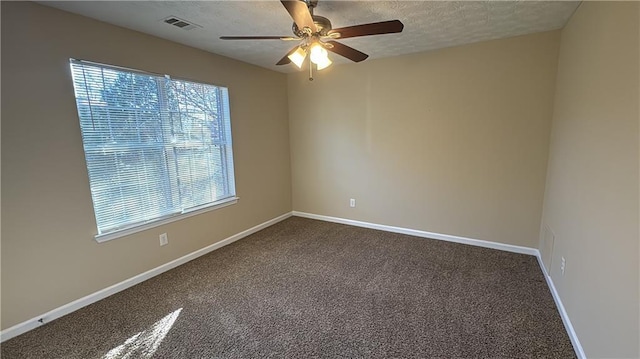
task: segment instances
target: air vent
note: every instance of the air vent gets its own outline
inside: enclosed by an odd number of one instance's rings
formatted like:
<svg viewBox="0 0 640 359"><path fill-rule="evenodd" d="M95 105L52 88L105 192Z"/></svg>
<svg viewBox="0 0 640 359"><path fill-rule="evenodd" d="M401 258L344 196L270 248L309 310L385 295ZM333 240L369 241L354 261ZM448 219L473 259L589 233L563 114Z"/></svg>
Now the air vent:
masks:
<svg viewBox="0 0 640 359"><path fill-rule="evenodd" d="M190 30L202 27L200 26L192 23L174 16L166 17L163 21L168 24L172 25L185 30Z"/></svg>

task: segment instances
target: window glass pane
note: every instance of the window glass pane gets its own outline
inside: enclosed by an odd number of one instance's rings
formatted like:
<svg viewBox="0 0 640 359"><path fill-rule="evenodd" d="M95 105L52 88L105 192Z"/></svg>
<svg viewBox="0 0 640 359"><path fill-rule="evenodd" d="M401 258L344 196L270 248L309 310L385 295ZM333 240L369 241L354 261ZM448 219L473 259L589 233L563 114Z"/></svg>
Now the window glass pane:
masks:
<svg viewBox="0 0 640 359"><path fill-rule="evenodd" d="M181 213L191 208L205 206L235 195L233 172L227 89L211 85L170 79L166 77L119 69L103 65L72 60L71 65L80 124L99 235Z"/></svg>

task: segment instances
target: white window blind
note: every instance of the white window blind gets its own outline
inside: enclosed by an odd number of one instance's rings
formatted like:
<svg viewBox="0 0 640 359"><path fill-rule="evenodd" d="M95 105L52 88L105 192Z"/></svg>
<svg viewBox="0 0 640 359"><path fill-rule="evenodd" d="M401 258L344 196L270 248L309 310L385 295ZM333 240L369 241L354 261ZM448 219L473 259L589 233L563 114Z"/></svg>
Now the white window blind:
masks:
<svg viewBox="0 0 640 359"><path fill-rule="evenodd" d="M163 76L72 59L71 66L84 149L99 236L146 224L223 202L235 196L228 90L224 87L173 79Z"/></svg>

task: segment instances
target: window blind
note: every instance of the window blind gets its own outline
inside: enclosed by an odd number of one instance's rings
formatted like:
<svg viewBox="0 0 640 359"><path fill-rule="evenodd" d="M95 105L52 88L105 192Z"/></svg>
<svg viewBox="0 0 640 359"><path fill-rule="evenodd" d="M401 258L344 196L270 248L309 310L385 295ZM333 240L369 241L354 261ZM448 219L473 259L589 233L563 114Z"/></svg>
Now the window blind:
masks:
<svg viewBox="0 0 640 359"><path fill-rule="evenodd" d="M72 59L71 68L91 192L99 235L126 229L212 205L235 195L228 89L222 87L175 79L169 77Z"/></svg>

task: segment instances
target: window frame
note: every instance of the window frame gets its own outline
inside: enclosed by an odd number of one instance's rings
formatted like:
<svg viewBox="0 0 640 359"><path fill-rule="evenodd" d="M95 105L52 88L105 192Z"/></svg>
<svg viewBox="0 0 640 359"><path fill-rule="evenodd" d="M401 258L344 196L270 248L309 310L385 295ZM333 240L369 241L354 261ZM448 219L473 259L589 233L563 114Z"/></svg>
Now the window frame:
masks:
<svg viewBox="0 0 640 359"><path fill-rule="evenodd" d="M200 207L181 213L152 220L145 223L121 229L103 234L96 234L94 237L96 241L100 243L126 236L177 221L201 214L223 208L237 203L240 198L236 195L235 197L231 197L218 201L210 203L205 206Z"/></svg>
<svg viewBox="0 0 640 359"><path fill-rule="evenodd" d="M232 196L198 206L182 210L182 211L148 220L143 222L139 222L104 233L99 233L98 223L93 195L91 195L92 207L94 214L96 233L93 238L99 243L101 243L147 230L177 221L201 214L217 210L237 203L240 198L237 195L236 186L233 142L233 133L230 114L231 112L231 99L229 94L229 87L196 80L172 76L114 65L106 64L74 58L69 58L69 73L74 91L74 102L78 121L81 121L77 106L75 83L73 79L73 63L85 64L119 71L166 78L172 80L188 82L226 89L227 93L228 107L224 110L228 115L229 136L230 144L224 146L231 150L231 163L226 163L226 176L229 177L228 184L231 190ZM89 192L91 193L91 182L89 179L87 156L83 138L82 142L83 148L83 155L85 159L86 174L89 181ZM79 125L80 132L82 135L82 129Z"/></svg>

